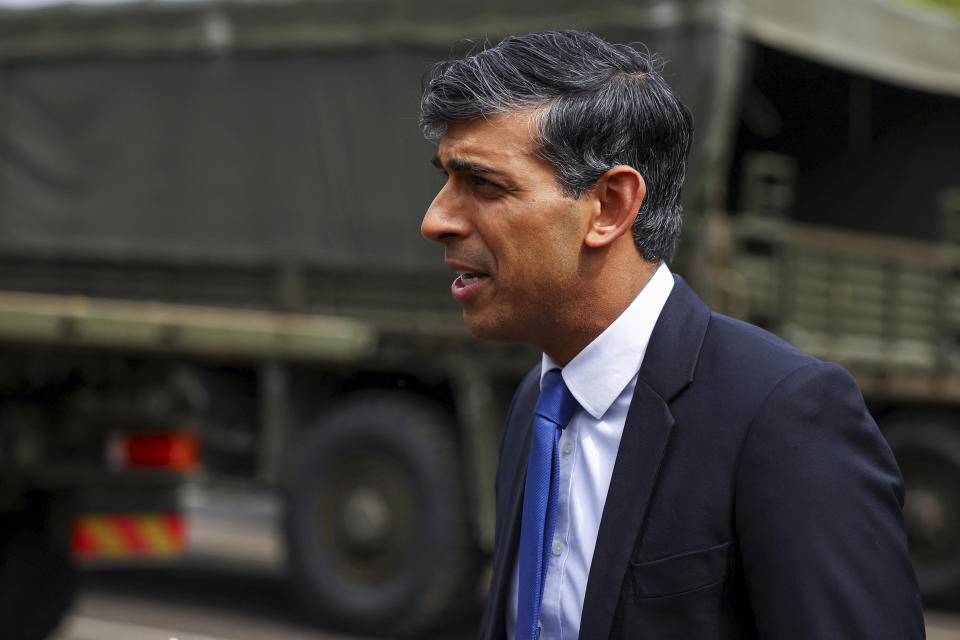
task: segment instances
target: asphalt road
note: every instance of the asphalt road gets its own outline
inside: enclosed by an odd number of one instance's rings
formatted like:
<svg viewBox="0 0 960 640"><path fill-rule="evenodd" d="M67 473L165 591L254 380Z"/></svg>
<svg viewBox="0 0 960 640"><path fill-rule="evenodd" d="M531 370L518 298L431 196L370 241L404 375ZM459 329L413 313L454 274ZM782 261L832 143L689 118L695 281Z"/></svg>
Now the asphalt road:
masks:
<svg viewBox="0 0 960 640"><path fill-rule="evenodd" d="M357 640L362 636L348 635L323 628L322 622L310 621L288 590L280 577L270 572L198 564L193 567L172 570L123 572L99 572L87 574L72 612L54 640L232 640ZM464 620L464 626L437 637L443 640L463 640L474 637L475 621Z"/></svg>
<svg viewBox="0 0 960 640"><path fill-rule="evenodd" d="M927 635L927 640L956 640L960 639L960 613L952 612L925 611Z"/></svg>
<svg viewBox="0 0 960 640"><path fill-rule="evenodd" d="M347 636L323 630L308 622L278 577L264 573L240 571L231 568L201 567L172 570L88 574L72 612L55 640L233 640L346 640Z"/></svg>

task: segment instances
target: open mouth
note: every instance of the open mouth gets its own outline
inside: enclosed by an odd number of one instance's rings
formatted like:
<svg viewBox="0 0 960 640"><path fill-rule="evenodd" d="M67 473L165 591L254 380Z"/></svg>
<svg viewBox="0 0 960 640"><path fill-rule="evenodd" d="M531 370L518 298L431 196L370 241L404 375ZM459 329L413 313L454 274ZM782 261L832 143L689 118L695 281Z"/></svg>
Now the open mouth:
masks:
<svg viewBox="0 0 960 640"><path fill-rule="evenodd" d="M461 271L453 282L451 289L452 294L455 299L461 302L465 302L473 297L484 285L489 278L488 274L480 272L469 272Z"/></svg>
<svg viewBox="0 0 960 640"><path fill-rule="evenodd" d="M460 272L456 280L456 284L461 287L467 287L487 277L486 274L475 272Z"/></svg>

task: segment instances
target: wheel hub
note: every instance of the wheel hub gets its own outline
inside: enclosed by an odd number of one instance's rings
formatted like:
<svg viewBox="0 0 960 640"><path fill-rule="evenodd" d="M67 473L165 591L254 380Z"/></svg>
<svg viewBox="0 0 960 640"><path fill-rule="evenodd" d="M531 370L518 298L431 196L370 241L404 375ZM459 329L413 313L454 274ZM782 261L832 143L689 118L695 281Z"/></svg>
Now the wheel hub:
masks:
<svg viewBox="0 0 960 640"><path fill-rule="evenodd" d="M930 544L941 538L947 526L947 522L944 504L935 492L922 488L907 491L905 501L905 518L913 524L913 531L919 541Z"/></svg>
<svg viewBox="0 0 960 640"><path fill-rule="evenodd" d="M393 519L390 506L386 497L382 492L370 487L356 487L345 499L339 520L340 530L346 544L358 551L370 550L383 544L388 538Z"/></svg>

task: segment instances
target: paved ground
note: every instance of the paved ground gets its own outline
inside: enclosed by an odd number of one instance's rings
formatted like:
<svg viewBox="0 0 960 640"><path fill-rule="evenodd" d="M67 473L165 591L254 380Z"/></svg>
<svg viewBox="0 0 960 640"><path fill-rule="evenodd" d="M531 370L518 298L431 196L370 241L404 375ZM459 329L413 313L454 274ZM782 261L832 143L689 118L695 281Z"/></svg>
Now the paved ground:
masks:
<svg viewBox="0 0 960 640"><path fill-rule="evenodd" d="M927 630L927 640L960 640L960 613L955 612L935 611L927 611L925 615Z"/></svg>
<svg viewBox="0 0 960 640"><path fill-rule="evenodd" d="M55 640L228 640L346 640L346 636L322 630L306 622L278 579L264 574L189 569L156 573L100 574L88 576L71 615Z"/></svg>
<svg viewBox="0 0 960 640"><path fill-rule="evenodd" d="M95 572L87 575L71 615L53 640L232 640L359 640L361 636L347 635L326 629L314 621L309 621L279 576L270 572L248 568L218 567L199 563L188 568L158 571L116 572ZM438 636L438 640L465 640L473 637L476 621L465 621L466 628Z"/></svg>

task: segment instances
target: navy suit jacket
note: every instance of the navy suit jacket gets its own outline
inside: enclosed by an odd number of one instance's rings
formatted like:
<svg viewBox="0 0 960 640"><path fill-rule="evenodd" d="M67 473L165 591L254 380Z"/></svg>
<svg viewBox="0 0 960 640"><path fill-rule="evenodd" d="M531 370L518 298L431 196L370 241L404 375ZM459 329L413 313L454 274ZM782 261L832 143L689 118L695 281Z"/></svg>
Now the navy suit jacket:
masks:
<svg viewBox="0 0 960 640"><path fill-rule="evenodd" d="M652 333L625 424L589 574L581 620L580 639L702 640L763 639L778 640L912 640L924 637L921 604L902 523L902 480L895 462L850 376L841 367L819 361L761 329L712 313L679 277ZM485 640L504 638L505 602L516 557L531 420L539 391L539 366L522 381L511 405L502 442L496 482L497 518L493 577L479 637Z"/></svg>

